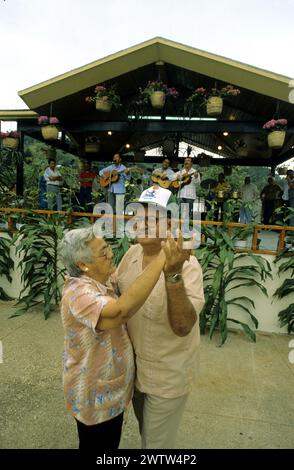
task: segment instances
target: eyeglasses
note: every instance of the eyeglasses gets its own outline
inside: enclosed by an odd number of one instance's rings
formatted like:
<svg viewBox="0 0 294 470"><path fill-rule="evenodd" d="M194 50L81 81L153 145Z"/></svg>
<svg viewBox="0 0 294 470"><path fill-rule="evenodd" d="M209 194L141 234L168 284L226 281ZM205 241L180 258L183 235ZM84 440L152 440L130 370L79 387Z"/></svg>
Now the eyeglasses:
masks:
<svg viewBox="0 0 294 470"><path fill-rule="evenodd" d="M98 258L101 257L107 258L111 256L112 254L112 247L109 245L107 245L104 249L102 253L100 253L102 254L97 256Z"/></svg>

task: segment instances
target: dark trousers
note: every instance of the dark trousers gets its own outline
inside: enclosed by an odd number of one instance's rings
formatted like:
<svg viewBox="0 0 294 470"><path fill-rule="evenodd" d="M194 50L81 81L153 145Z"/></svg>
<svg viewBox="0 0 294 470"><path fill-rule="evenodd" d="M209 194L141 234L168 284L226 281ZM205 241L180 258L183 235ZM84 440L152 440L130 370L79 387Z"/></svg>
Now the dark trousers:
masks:
<svg viewBox="0 0 294 470"><path fill-rule="evenodd" d="M86 212L92 212L93 208L90 205L92 201L92 188L90 187L81 187L80 190L79 196L79 200L80 204Z"/></svg>
<svg viewBox="0 0 294 470"><path fill-rule="evenodd" d="M223 221L224 211L224 202L217 202L215 206L214 215L213 221ZM220 211L220 218L219 215L219 209Z"/></svg>
<svg viewBox="0 0 294 470"><path fill-rule="evenodd" d="M263 221L264 225L268 225L272 223L272 221L270 220L274 212L275 208L275 201L270 200L267 200L263 201Z"/></svg>
<svg viewBox="0 0 294 470"><path fill-rule="evenodd" d="M76 420L79 438L79 450L90 449L100 451L106 449L112 449L110 450L118 449L120 441L123 421L123 413L122 413L116 417L109 420L92 426L88 426Z"/></svg>

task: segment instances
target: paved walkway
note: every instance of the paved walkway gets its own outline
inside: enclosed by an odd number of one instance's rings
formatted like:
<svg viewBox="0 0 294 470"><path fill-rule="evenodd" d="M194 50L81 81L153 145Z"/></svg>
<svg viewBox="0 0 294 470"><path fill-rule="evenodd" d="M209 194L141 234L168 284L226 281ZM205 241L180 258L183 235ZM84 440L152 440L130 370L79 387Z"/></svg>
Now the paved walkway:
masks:
<svg viewBox="0 0 294 470"><path fill-rule="evenodd" d="M225 347L217 348L217 338L210 341L207 336L202 338L202 374L195 392L191 394L179 432L177 443L178 448L294 448L294 366L288 362L289 336L276 334L258 335L257 344L249 343L241 333L230 333ZM66 412L63 400L61 378L61 355L63 344L63 334L59 314L55 313L45 322L40 310L14 319L7 319L12 311L12 303L0 302L0 339L3 345L3 362L0 367L0 448L76 448L77 442L74 421ZM121 443L121 448L139 448L138 427L130 408Z"/></svg>

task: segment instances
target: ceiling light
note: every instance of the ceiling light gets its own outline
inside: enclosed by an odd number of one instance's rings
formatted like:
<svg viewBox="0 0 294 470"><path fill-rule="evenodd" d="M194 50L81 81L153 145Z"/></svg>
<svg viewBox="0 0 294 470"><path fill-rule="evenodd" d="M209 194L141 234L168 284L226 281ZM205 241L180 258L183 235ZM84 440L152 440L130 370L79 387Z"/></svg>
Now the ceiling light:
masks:
<svg viewBox="0 0 294 470"><path fill-rule="evenodd" d="M110 137L112 135L112 131L108 131L107 133Z"/></svg>
<svg viewBox="0 0 294 470"><path fill-rule="evenodd" d="M126 144L125 147L129 149L130 148L130 144Z"/></svg>

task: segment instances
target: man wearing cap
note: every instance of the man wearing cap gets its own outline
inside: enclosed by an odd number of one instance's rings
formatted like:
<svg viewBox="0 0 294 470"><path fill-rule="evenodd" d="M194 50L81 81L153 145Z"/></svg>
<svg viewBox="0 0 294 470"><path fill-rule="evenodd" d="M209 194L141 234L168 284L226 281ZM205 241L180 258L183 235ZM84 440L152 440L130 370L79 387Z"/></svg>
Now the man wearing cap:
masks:
<svg viewBox="0 0 294 470"><path fill-rule="evenodd" d="M134 348L136 360L136 387L133 403L141 434L142 448L170 449L174 447L177 432L188 396L198 378L199 322L199 315L204 303L202 271L196 257L185 250L185 257L173 265L168 258L164 270L149 297L135 317L128 322L127 327ZM130 248L121 261L117 272L119 289L122 294L157 255L161 247L161 243L159 222L167 215L166 207L171 191L155 186L144 191L139 200L145 207L145 215L142 228L137 239L138 243ZM156 235L152 238L147 235L151 228L155 229ZM148 216L152 211L157 213L156 217Z"/></svg>
<svg viewBox="0 0 294 470"><path fill-rule="evenodd" d="M294 171L292 170L287 170L286 176L282 183L283 194L282 197L284 205L293 209L293 212L294 210ZM290 226L294 226L294 212L290 215L290 217L288 223Z"/></svg>

